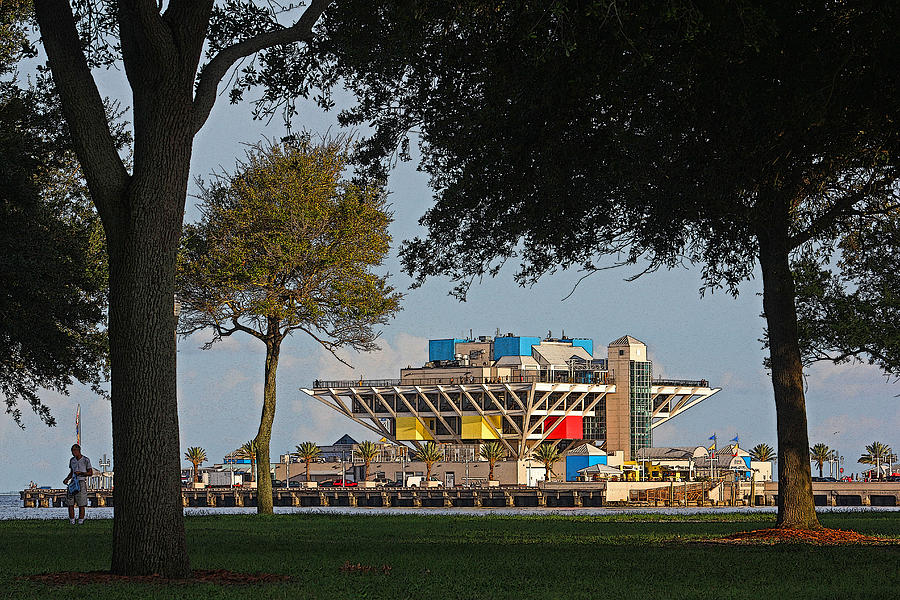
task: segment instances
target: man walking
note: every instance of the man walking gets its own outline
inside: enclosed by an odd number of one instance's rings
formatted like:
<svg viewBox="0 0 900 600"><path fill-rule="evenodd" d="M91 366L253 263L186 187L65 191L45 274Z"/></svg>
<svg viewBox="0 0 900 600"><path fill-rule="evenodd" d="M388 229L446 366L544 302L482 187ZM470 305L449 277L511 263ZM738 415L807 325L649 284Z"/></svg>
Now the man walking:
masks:
<svg viewBox="0 0 900 600"><path fill-rule="evenodd" d="M70 523L74 525L76 522L74 509L76 502L79 508L78 524L84 524L87 501L87 489L86 478L93 474L93 470L89 458L81 454L81 449L79 444L74 444L71 448L72 457L69 464L70 472L68 476L63 480L64 485L68 485L73 478L76 478L79 485L78 491L74 493L67 488L66 500L67 504Z"/></svg>

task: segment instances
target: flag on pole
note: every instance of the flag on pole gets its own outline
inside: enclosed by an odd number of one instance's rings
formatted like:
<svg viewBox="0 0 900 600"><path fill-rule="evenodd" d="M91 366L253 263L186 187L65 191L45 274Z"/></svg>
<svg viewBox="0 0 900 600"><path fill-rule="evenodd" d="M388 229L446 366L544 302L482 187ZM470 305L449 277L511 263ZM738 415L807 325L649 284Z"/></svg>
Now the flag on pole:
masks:
<svg viewBox="0 0 900 600"><path fill-rule="evenodd" d="M739 441L738 435L736 433L736 436L729 441L734 442L734 444L732 448L733 452L733 457L738 455Z"/></svg>
<svg viewBox="0 0 900 600"><path fill-rule="evenodd" d="M75 424L76 442L80 448L81 442L81 433L80 410L80 404L78 404L77 407L75 419Z"/></svg>
<svg viewBox="0 0 900 600"><path fill-rule="evenodd" d="M716 434L711 435L708 439L713 441L712 445L707 448L710 450L711 454L710 456L714 458L717 445L717 438Z"/></svg>

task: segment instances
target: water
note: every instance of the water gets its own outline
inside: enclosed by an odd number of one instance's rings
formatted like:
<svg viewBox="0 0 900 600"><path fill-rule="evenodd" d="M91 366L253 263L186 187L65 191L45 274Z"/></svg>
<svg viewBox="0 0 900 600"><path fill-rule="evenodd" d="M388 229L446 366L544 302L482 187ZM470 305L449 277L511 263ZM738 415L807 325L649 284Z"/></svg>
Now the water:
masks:
<svg viewBox="0 0 900 600"><path fill-rule="evenodd" d="M275 514L356 514L373 515L377 514L458 515L531 515L593 516L621 514L645 514L690 515L706 513L724 514L729 513L775 513L775 507L667 508L658 507L622 508L596 507L588 508L510 508L419 508L397 507L390 508L372 507L274 507ZM66 508L23 508L18 495L0 495L0 520L33 519L65 519L68 513ZM206 515L256 514L256 507L224 507L220 508L186 507L184 511L185 516ZM817 507L818 512L900 512L900 507ZM88 508L88 519L112 519L114 508Z"/></svg>

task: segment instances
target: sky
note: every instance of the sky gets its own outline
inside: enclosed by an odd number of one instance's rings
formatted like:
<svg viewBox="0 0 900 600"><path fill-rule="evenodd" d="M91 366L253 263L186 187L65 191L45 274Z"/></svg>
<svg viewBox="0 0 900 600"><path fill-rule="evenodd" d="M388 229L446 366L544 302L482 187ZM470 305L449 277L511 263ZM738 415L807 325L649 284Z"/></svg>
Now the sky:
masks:
<svg viewBox="0 0 900 600"><path fill-rule="evenodd" d="M737 299L723 293L701 296L699 268L650 273L633 282L624 281L635 269L608 270L587 277L565 301L581 274L570 272L547 276L532 287L522 288L513 281L513 267L472 287L465 304L448 295L452 285L447 279L432 279L419 289L408 290L411 280L401 272L396 250L400 241L423 233L417 221L432 204L432 191L413 163L402 163L393 170L388 185L395 220L390 228L395 243L385 267L395 288L406 292L402 311L383 329L379 351L370 354L342 353L354 369L349 369L300 333L283 342L277 384L277 408L270 451L274 458L307 440L329 445L346 432L359 441L376 438L372 433L299 391L316 379L399 377L399 368L427 361L427 339L513 332L518 335L544 336L548 334L593 338L596 356L605 357L606 344L627 333L647 344L655 377L705 379L722 391L652 431L654 446L703 445L715 432L721 444L737 435L745 449L762 442L778 447L772 384L762 364L761 280L758 276L742 285ZM254 337L234 335L206 350L200 348L210 336L200 333L178 341L178 389L180 447L202 446L213 463L256 435L262 403L264 347ZM810 444L823 442L844 456L846 474L863 470L856 460L874 439L900 450L900 387L871 366L817 364L806 371L806 391ZM49 392L41 395L59 423L50 429L24 408L24 431L5 415L0 418L0 491L24 489L30 482L58 486L66 475L77 404L82 406L82 449L96 467L102 455L112 456L110 402L76 386L67 397ZM231 106L223 95L194 143L192 178L223 167L230 170L244 151L243 144L281 137L285 129L277 119L269 124L252 120L249 105ZM305 104L293 128L321 134L339 131L334 114ZM102 94L132 104L123 76L120 71L96 71ZM197 219L196 199L188 198L187 220Z"/></svg>

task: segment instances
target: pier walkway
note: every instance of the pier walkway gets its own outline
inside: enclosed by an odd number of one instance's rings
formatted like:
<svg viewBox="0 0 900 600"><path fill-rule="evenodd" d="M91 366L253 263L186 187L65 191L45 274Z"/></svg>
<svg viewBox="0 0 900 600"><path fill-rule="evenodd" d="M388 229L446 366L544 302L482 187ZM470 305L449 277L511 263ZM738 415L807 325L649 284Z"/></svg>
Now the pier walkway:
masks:
<svg viewBox="0 0 900 600"><path fill-rule="evenodd" d="M368 507L591 507L614 506L775 506L777 502L778 482L757 483L752 492L749 483L733 484L726 482L718 484L702 483L685 484L661 482L655 487L647 487L650 482L636 484L634 489L623 492L623 482L609 484L617 488L611 496L606 483L552 483L535 487L514 486L471 488L328 488L292 489L276 488L273 492L274 506L312 507L321 506ZM812 484L816 506L900 506L900 482L846 482L828 483L816 482ZM256 507L256 490L247 488L213 488L202 489L182 488L182 502L185 507ZM65 489L29 489L20 492L23 508L65 507ZM112 490L88 490L90 507L114 507L114 496Z"/></svg>

